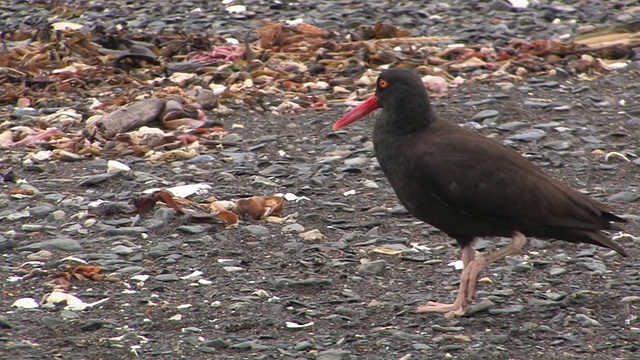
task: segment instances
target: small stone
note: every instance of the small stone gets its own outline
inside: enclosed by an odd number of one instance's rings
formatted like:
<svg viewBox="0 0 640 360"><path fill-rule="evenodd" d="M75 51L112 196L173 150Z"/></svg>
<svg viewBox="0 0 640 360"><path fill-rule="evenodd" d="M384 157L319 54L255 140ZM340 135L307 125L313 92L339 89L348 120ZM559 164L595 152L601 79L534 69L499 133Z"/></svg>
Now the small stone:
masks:
<svg viewBox="0 0 640 360"><path fill-rule="evenodd" d="M549 270L549 274L552 276L558 276L566 273L568 271L564 268L560 267L554 267Z"/></svg>
<svg viewBox="0 0 640 360"><path fill-rule="evenodd" d="M284 233L300 233L305 231L305 229L303 225L296 223L292 224L288 224L288 225L282 227L281 231Z"/></svg>
<svg viewBox="0 0 640 360"><path fill-rule="evenodd" d="M485 119L490 118L496 117L499 115L499 111L495 110L482 110L474 115L470 120L473 121L481 121Z"/></svg>
<svg viewBox="0 0 640 360"><path fill-rule="evenodd" d="M511 4L507 1L499 0L494 0L487 6L488 10L499 11L511 11L513 8Z"/></svg>
<svg viewBox="0 0 640 360"><path fill-rule="evenodd" d="M204 341L201 346L204 347L208 347L218 349L222 349L227 348L231 346L230 342L220 338L219 338L211 340L205 341Z"/></svg>
<svg viewBox="0 0 640 360"><path fill-rule="evenodd" d="M601 327L602 325L596 320L587 316L588 315L582 314L576 314L575 316L575 320L577 321L581 321L581 326L584 327Z"/></svg>
<svg viewBox="0 0 640 360"><path fill-rule="evenodd" d="M57 250L69 252L78 252L83 250L83 248L77 241L70 238L58 238L54 239L18 247L18 250L23 251L29 251L52 250Z"/></svg>
<svg viewBox="0 0 640 360"><path fill-rule="evenodd" d="M104 321L99 319L89 319L89 320L82 322L79 326L82 331L93 331L101 329L104 325Z"/></svg>
<svg viewBox="0 0 640 360"><path fill-rule="evenodd" d="M501 315L512 314L520 312L524 309L524 306L520 305L513 305L508 307L500 308L493 308L488 310L488 313L492 315Z"/></svg>
<svg viewBox="0 0 640 360"><path fill-rule="evenodd" d="M494 334L496 335L491 335L487 336L487 340L491 343L498 344L502 344L506 343L510 341L510 336L507 334Z"/></svg>
<svg viewBox="0 0 640 360"><path fill-rule="evenodd" d="M246 341L231 345L231 348L235 349L252 350L265 350L269 348L268 346L262 345L254 341Z"/></svg>
<svg viewBox="0 0 640 360"><path fill-rule="evenodd" d="M243 227L244 230L257 237L268 237L270 233L268 229L264 226L260 225L248 225Z"/></svg>
<svg viewBox="0 0 640 360"><path fill-rule="evenodd" d="M358 273L365 275L379 275L385 272L387 264L385 260L378 260L369 262L360 265L358 269Z"/></svg>
<svg viewBox="0 0 640 360"><path fill-rule="evenodd" d="M331 350L327 350L319 352L318 352L316 356L316 360L349 360L351 357L351 352L346 350L336 349L329 349Z"/></svg>
<svg viewBox="0 0 640 360"><path fill-rule="evenodd" d="M527 123L518 121L514 121L512 122L508 122L497 126L498 129L504 131L513 131L520 130L520 129L528 127L530 125Z"/></svg>
<svg viewBox="0 0 640 360"><path fill-rule="evenodd" d="M163 282L170 282L179 281L179 277L177 275L173 274L161 274L154 277L155 280Z"/></svg>
<svg viewBox="0 0 640 360"><path fill-rule="evenodd" d="M553 141L542 144L542 146L558 151L565 150L569 149L571 147L571 143L570 141L560 140L556 140L558 141Z"/></svg>
<svg viewBox="0 0 640 360"><path fill-rule="evenodd" d="M536 141L541 139L546 136L546 132L542 130L538 129L533 129L512 135L506 138L509 140L520 141L528 141L526 142Z"/></svg>
<svg viewBox="0 0 640 360"><path fill-rule="evenodd" d="M612 195L607 198L608 203L609 202L622 202L620 203L629 202L633 202L639 199L640 199L640 193L628 191L623 191Z"/></svg>
<svg viewBox="0 0 640 360"><path fill-rule="evenodd" d="M313 344L308 341L300 341L302 342L298 342L295 346L295 350L298 351L304 351L309 350L313 348Z"/></svg>
<svg viewBox="0 0 640 360"><path fill-rule="evenodd" d="M594 262L589 262L581 263L581 265L588 269L588 270L599 273L606 273L607 271L606 265L603 262L599 261L592 261Z"/></svg>

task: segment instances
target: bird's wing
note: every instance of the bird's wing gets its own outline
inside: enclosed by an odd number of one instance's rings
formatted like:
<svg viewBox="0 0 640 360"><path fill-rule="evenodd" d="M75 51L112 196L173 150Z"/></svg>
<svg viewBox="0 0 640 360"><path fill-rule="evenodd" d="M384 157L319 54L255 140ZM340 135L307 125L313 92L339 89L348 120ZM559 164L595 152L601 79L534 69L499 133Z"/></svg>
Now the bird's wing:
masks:
<svg viewBox="0 0 640 360"><path fill-rule="evenodd" d="M459 213L515 226L535 226L566 227L589 230L604 229L608 222L603 217L603 211L607 211L606 207L573 189L545 175L534 165L517 153L492 140L475 136L466 139L457 135L455 139L439 138L440 146L423 146L419 156L413 158L412 171L406 172L417 176L426 189L444 205ZM437 154L434 149L441 149Z"/></svg>

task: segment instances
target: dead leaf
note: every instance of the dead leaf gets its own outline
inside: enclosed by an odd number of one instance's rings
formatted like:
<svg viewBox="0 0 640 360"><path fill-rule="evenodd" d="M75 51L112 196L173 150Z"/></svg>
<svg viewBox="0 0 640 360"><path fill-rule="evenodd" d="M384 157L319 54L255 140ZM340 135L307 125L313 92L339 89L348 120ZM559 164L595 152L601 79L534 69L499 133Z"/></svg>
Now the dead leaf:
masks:
<svg viewBox="0 0 640 360"><path fill-rule="evenodd" d="M242 199L236 201L237 211L240 216L244 216L247 215L256 220L263 219L268 216L281 216L284 201L284 197L274 196L269 197L261 196L256 196L248 198Z"/></svg>
<svg viewBox="0 0 640 360"><path fill-rule="evenodd" d="M144 215L150 212L153 208L157 202L159 200L163 202L168 206L175 210L179 215L184 215L184 212L177 203L172 194L166 191L162 190L158 190L147 196L142 197L134 199L133 203L136 209L135 212L140 215Z"/></svg>

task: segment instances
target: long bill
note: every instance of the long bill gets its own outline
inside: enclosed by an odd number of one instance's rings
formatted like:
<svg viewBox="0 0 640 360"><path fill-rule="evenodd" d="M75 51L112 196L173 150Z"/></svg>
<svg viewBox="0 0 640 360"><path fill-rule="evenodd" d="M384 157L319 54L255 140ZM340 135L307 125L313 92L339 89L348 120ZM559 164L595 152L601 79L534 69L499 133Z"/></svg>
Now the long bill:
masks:
<svg viewBox="0 0 640 360"><path fill-rule="evenodd" d="M369 98L352 110L345 115L334 124L332 128L334 131L339 129L362 118L373 111L379 108L378 100L375 95Z"/></svg>

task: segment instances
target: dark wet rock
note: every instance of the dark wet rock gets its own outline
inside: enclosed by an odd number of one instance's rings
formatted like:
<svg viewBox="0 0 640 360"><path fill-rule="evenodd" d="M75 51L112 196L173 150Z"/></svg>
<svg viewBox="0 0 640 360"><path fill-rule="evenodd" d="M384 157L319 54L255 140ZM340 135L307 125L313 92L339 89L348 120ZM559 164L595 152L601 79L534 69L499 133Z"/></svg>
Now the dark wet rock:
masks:
<svg viewBox="0 0 640 360"><path fill-rule="evenodd" d="M58 250L72 253L82 251L83 249L79 242L73 239L69 238L61 238L63 237L54 239L35 243L18 247L17 249L21 251L28 251L51 250Z"/></svg>
<svg viewBox="0 0 640 360"><path fill-rule="evenodd" d="M100 329L104 326L105 322L99 319L89 319L79 324L79 328L83 331L95 331Z"/></svg>
<svg viewBox="0 0 640 360"><path fill-rule="evenodd" d="M222 349L227 348L231 346L230 342L226 340L218 338L219 339L207 340L209 341L204 341L201 346L203 347L207 347L217 349Z"/></svg>

